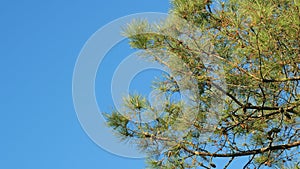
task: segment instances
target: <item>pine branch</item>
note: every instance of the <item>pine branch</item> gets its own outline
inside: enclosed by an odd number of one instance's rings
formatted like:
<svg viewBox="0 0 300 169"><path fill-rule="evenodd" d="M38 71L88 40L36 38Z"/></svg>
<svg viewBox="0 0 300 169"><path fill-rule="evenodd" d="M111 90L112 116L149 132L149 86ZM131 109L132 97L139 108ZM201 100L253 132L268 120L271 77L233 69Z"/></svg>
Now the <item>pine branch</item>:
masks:
<svg viewBox="0 0 300 169"><path fill-rule="evenodd" d="M257 154L261 154L265 152L270 151L280 150L287 149L300 146L300 141L295 141L295 142L287 144L280 145L274 146L263 147L263 148L251 150L239 152L231 153L227 153L217 154L213 153L201 152L190 150L185 147L182 148L189 153L194 154L192 155L202 156L219 157L237 157L253 155Z"/></svg>

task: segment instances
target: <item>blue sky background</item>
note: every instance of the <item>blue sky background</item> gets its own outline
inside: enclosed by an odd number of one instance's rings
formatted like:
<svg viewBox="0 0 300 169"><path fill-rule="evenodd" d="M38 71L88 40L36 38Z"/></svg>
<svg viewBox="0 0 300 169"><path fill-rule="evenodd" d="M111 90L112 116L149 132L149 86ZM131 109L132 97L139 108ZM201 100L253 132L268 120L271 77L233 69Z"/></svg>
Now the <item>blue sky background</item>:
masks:
<svg viewBox="0 0 300 169"><path fill-rule="evenodd" d="M0 5L0 44L1 57L0 68L0 75L1 79L0 88L1 95L0 100L1 117L0 122L0 168L19 169L95 169L110 169L121 168L140 169L145 167L143 160L130 159L116 156L101 149L89 139L82 129L77 119L72 102L72 75L75 63L81 49L90 36L101 27L113 20L126 15L139 12L167 12L169 7L169 1L154 0L148 1L132 0L128 1L114 0L109 1L83 0L64 1L58 0L45 1L35 0L21 1L1 0Z"/></svg>
<svg viewBox="0 0 300 169"><path fill-rule="evenodd" d="M0 49L1 53L0 70L1 81L0 86L0 110L1 114L0 123L0 168L15 169L113 169L121 168L130 169L141 169L145 167L144 159L131 159L117 156L103 150L91 141L81 127L77 119L72 100L72 77L76 60L82 47L92 34L100 28L111 21L120 17L139 12L167 12L170 6L168 0L159 0L145 1L137 0L123 1L119 0L103 1L90 0L86 1L81 0L65 1L58 0L46 1L31 0L23 1L1 0L0 5ZM111 74L114 68L122 58L130 53L125 41L116 46L109 54L117 59L107 60L99 74ZM148 92L151 78L147 78L160 73L156 71L140 73L133 81L130 89ZM107 95L107 90L101 87L101 81L97 77L96 82L97 97L100 101L99 105L103 107L106 112L112 109L111 98L106 99L102 97Z"/></svg>

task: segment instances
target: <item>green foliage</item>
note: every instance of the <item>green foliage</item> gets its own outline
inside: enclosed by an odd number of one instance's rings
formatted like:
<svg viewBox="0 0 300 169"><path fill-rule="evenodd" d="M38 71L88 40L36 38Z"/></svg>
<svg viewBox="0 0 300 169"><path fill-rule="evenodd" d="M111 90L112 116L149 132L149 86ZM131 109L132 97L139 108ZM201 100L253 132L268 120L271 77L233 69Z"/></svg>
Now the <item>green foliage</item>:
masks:
<svg viewBox="0 0 300 169"><path fill-rule="evenodd" d="M221 168L212 162L216 158L229 158L228 167L235 158L242 156L249 156L249 160L243 168L258 168L263 167L280 168L297 167L299 159L300 133L300 28L300 2L296 0L228 0L220 1L200 0L196 1L188 0L171 0L171 6L170 17L161 23L150 24L145 20L135 20L124 29L124 35L129 38L131 47L144 50L142 56L159 63L171 70L171 75L165 75L153 83L153 89L164 99L158 100L154 105L141 96L135 95L130 96L124 100L125 107L124 112L115 112L107 114L108 126L112 127L119 134L122 139L133 140L141 149L149 154L149 168ZM142 124L141 119L146 114L150 114L156 120ZM182 100L174 99L178 95L182 96L186 97Z"/></svg>

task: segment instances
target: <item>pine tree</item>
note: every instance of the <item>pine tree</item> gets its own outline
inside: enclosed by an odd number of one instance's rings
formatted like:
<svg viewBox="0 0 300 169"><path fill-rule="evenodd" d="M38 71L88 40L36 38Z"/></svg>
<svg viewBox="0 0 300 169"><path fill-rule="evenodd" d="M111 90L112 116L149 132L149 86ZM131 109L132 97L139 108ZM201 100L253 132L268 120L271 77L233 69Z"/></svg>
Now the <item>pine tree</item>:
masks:
<svg viewBox="0 0 300 169"><path fill-rule="evenodd" d="M153 86L158 96L157 102L153 103L139 95L128 96L123 103L128 108L121 112L115 111L107 114L108 125L113 128L124 139L136 144L143 151L149 154L148 168L226 168L235 160L243 156L249 157L248 162L244 164L243 168L258 168L267 167L276 168L299 167L300 139L300 36L300 0L226 0L222 1L202 0L172 0L168 19L155 24L150 24L145 20L134 20L124 31L124 35L129 38L131 47L144 50L142 56L159 63L166 67L171 72L154 81ZM133 116L139 117L150 113L155 120L143 123L137 120L132 120ZM226 158L229 162L224 166L220 166L214 161L218 158Z"/></svg>

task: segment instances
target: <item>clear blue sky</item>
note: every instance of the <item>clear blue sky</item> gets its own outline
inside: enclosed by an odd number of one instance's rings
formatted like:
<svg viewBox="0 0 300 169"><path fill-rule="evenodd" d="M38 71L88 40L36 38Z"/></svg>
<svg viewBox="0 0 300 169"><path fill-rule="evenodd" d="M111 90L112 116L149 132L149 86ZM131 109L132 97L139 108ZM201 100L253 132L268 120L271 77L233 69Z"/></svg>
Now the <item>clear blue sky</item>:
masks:
<svg viewBox="0 0 300 169"><path fill-rule="evenodd" d="M143 160L130 159L116 156L101 149L89 139L82 129L77 119L72 102L72 75L75 63L81 49L90 36L101 27L113 20L126 15L139 12L167 12L169 7L169 1L156 0L150 1L132 0L128 1L114 0L107 1L91 0L72 0L67 1L57 0L46 1L34 0L18 0L14 1L8 0L1 0L0 5L0 49L1 53L0 72L1 81L0 86L1 97L0 104L1 117L0 122L0 168L15 169L113 169L121 168L140 169L145 167Z"/></svg>
<svg viewBox="0 0 300 169"><path fill-rule="evenodd" d="M0 168L11 169L116 169L120 168L129 169L141 169L145 167L144 160L131 159L117 156L103 150L98 146L86 135L77 119L72 100L72 77L76 60L83 46L93 33L111 21L120 17L139 12L167 12L170 6L168 0L156 0L148 1L144 0L116 1L83 0L63 1L59 0L45 1L35 0L21 1L1 0L0 5L0 49L1 53L0 72L1 81L0 86L0 110L1 114L0 123ZM156 71L137 76L133 81L132 89L138 89L146 80L150 80L144 76L157 75ZM103 100L102 89L100 80L96 79L97 98ZM118 45L108 54L121 56L128 51L120 52ZM109 110L112 106L110 97L107 102L100 102L99 106L104 106L105 110ZM116 63L105 65L103 70L108 70L107 75L112 73L110 66ZM125 43L121 43L123 51ZM102 74L107 72L101 70ZM148 91L147 87L143 92Z"/></svg>

